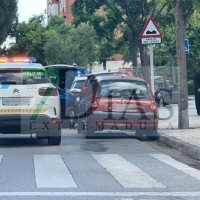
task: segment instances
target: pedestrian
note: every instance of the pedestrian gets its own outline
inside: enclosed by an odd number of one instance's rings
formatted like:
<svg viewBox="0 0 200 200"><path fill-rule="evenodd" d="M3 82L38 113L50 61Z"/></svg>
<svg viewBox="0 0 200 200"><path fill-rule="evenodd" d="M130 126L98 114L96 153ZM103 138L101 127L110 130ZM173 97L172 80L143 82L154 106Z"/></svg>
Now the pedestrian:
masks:
<svg viewBox="0 0 200 200"><path fill-rule="evenodd" d="M195 97L195 104L198 116L199 114L200 116L200 70L199 70L195 72L194 79L194 83Z"/></svg>

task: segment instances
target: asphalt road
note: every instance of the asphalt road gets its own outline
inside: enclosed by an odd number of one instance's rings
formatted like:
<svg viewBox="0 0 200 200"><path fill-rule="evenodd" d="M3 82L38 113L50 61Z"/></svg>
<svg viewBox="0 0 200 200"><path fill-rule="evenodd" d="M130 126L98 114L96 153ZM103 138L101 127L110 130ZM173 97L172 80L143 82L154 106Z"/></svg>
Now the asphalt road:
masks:
<svg viewBox="0 0 200 200"><path fill-rule="evenodd" d="M85 139L83 135L78 135L76 130L63 129L62 136L62 142L60 146L48 146L45 140L38 141L25 139L11 140L1 140L0 147L0 200L9 199L32 199L36 200L75 199L88 200L93 199L97 200L101 199L106 200L178 200L187 200L200 199L200 172L198 169L200 165L198 161L185 156L173 149L169 148L162 144L157 142L147 142L139 141L133 137L113 137L111 133L107 133L112 137L105 138Z"/></svg>

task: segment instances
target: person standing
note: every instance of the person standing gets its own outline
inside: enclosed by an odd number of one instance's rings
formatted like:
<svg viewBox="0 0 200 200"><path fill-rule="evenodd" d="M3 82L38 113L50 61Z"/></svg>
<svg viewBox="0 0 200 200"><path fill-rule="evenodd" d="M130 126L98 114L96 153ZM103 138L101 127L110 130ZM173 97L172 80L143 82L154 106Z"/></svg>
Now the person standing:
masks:
<svg viewBox="0 0 200 200"><path fill-rule="evenodd" d="M195 97L195 104L198 116L199 114L200 116L200 70L199 70L195 72L194 79L194 83Z"/></svg>

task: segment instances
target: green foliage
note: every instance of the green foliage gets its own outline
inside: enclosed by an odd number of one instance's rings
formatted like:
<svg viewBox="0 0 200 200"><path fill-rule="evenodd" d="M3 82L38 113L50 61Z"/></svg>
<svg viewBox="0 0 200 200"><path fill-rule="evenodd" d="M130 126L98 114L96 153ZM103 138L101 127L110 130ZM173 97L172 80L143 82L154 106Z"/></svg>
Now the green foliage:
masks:
<svg viewBox="0 0 200 200"><path fill-rule="evenodd" d="M12 46L10 50L9 51L10 54L15 55L26 55L33 56L37 58L37 62L44 64L45 64L44 59L44 54L43 47L45 40L44 35L45 31L44 20L43 16L34 16L27 22L23 22L18 24L16 31L13 35L16 39L16 44Z"/></svg>
<svg viewBox="0 0 200 200"><path fill-rule="evenodd" d="M69 33L70 30L72 26L71 24L65 24L65 22L63 18L56 16L52 16L49 20L48 27L47 25L47 30L53 30L57 32L60 36L64 36Z"/></svg>
<svg viewBox="0 0 200 200"><path fill-rule="evenodd" d="M189 80L187 83L188 87L188 95L194 95L194 85L193 80Z"/></svg>
<svg viewBox="0 0 200 200"><path fill-rule="evenodd" d="M14 30L16 26L17 22L18 19L16 14L17 12L17 0L1 0L0 3L0 28L1 26L0 33L0 44L2 44L5 40L8 35L11 35Z"/></svg>
<svg viewBox="0 0 200 200"><path fill-rule="evenodd" d="M170 71L172 71L171 66L155 66L154 68L154 72L155 76L162 76L171 77L172 76L172 72Z"/></svg>
<svg viewBox="0 0 200 200"><path fill-rule="evenodd" d="M54 29L53 29L49 26L45 36L46 38L46 42L44 46L44 50L46 57L46 62L49 64L64 63L71 64L74 62L78 65L85 65L85 66L94 62L96 57L96 37L95 32L90 26L85 24L80 24L77 28L71 27L67 34L61 34ZM53 28L55 27L54 25Z"/></svg>
<svg viewBox="0 0 200 200"><path fill-rule="evenodd" d="M77 27L77 25L83 23L87 23L91 25L94 29L95 30L98 37L98 48L97 46L98 54L99 59L100 63L105 61L109 58L115 53L118 53L121 47L117 43L115 36L115 30L117 27L120 21L111 10L107 9L105 4L104 1L93 1L95 0L82 1L76 0L73 5L72 8L73 13L74 17L74 23ZM101 9L98 13L97 9L100 9L101 6L104 6L103 10L106 10L106 12L100 12L102 11ZM122 46L122 41L121 44Z"/></svg>

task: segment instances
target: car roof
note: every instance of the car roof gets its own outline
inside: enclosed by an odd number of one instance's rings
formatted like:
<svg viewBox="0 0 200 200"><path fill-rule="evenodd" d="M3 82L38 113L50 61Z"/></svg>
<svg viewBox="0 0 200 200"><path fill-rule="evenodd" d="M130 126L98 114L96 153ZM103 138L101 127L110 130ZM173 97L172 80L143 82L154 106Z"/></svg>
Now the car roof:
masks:
<svg viewBox="0 0 200 200"><path fill-rule="evenodd" d="M165 76L154 76L154 79L164 78L167 79L171 79Z"/></svg>
<svg viewBox="0 0 200 200"><path fill-rule="evenodd" d="M76 78L75 76L74 83L75 81L86 80L87 78L87 76L81 76L79 77L78 75Z"/></svg>
<svg viewBox="0 0 200 200"><path fill-rule="evenodd" d="M4 64L0 64L0 70L3 69L7 68L8 69L14 69L12 68L17 69L31 69L29 68L34 69L44 69L44 68L41 64L37 63L2 63Z"/></svg>
<svg viewBox="0 0 200 200"><path fill-rule="evenodd" d="M95 78L100 81L107 80L124 80L131 81L136 80L134 81L139 81L147 83L144 79L137 77L132 77L122 74L121 76L117 75L105 76Z"/></svg>
<svg viewBox="0 0 200 200"><path fill-rule="evenodd" d="M105 70L97 71L90 74L98 74L111 73L119 72L120 74L120 71L118 70L111 70L107 69L109 70Z"/></svg>
<svg viewBox="0 0 200 200"><path fill-rule="evenodd" d="M65 67L70 68L74 68L74 66L72 65L60 64L56 64L54 65L49 65L44 67L46 68L50 67L59 68L67 68ZM78 68L78 67L77 66L77 68Z"/></svg>

